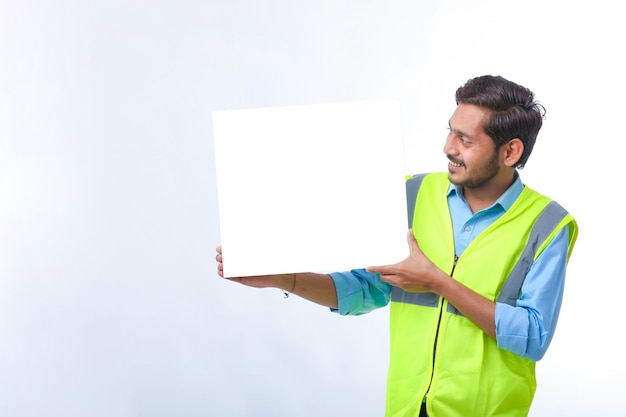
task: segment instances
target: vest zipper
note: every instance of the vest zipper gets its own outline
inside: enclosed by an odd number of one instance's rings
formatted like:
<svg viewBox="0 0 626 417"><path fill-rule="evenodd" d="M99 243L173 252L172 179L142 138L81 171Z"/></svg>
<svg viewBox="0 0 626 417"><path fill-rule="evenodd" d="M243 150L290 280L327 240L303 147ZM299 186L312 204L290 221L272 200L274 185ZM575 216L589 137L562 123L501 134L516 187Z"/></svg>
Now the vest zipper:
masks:
<svg viewBox="0 0 626 417"><path fill-rule="evenodd" d="M444 303L442 302L439 313L439 315L433 348L433 352L432 367L431 376L428 387L424 396L423 401L425 404L430 389L432 384L432 380L434 376L434 371L437 345L440 327L441 322L443 313L443 307ZM455 253L452 269L449 275L452 277L458 260L458 257Z"/></svg>

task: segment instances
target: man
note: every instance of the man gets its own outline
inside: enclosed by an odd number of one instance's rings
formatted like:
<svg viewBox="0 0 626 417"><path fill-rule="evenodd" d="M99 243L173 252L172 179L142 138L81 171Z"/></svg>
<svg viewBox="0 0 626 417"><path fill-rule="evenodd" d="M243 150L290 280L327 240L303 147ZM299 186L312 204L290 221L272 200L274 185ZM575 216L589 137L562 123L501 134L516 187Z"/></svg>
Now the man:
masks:
<svg viewBox="0 0 626 417"><path fill-rule="evenodd" d="M449 132L443 149L449 161L448 172L414 176L406 182L410 229L407 238L411 255L397 264L326 274L305 273L233 278L240 283L257 287L276 287L328 307L340 314L359 315L390 304L390 361L388 377L386 416L409 416L452 417L527 416L536 389L535 364L545 354L554 333L562 301L566 268L579 229L572 216L557 203L525 186L517 173L528 161L546 112L528 89L498 76L482 76L470 80L456 91L457 107L449 121ZM217 247L218 274L223 277L222 250Z"/></svg>

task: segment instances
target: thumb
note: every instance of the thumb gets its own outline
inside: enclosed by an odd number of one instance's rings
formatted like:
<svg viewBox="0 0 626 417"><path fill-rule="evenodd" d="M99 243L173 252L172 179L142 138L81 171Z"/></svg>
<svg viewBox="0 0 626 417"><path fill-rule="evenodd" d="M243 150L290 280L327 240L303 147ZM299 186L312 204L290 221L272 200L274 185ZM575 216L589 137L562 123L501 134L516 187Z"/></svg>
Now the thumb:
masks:
<svg viewBox="0 0 626 417"><path fill-rule="evenodd" d="M407 241L409 246L410 252L411 253L418 249L418 245L412 229L409 229L409 230L407 234Z"/></svg>

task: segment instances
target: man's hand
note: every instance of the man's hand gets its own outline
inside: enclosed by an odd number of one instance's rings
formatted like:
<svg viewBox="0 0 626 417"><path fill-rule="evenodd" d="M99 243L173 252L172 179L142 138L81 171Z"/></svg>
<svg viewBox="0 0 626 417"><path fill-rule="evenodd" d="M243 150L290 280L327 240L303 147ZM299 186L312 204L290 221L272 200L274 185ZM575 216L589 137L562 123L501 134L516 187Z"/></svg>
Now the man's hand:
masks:
<svg viewBox="0 0 626 417"><path fill-rule="evenodd" d="M439 268L428 259L421 250L410 229L407 238L410 250L409 256L400 263L384 266L374 266L366 269L371 272L380 274L381 280L403 289L408 292L432 292L447 299L453 305L464 315L471 320L487 334L495 339L496 335L495 322L495 303L459 283Z"/></svg>
<svg viewBox="0 0 626 417"><path fill-rule="evenodd" d="M226 278L228 279L249 286L259 288L263 288L277 286L275 280L274 281L275 276L269 275L262 276L233 277ZM224 278L223 266L223 262L222 245L216 247L217 254L215 258L218 263L217 272L220 277Z"/></svg>
<svg viewBox="0 0 626 417"><path fill-rule="evenodd" d="M272 287L279 288L286 292L295 294L303 298L321 305L335 309L339 307L334 282L328 274L305 272L307 273L294 273L258 276L236 277L229 277L228 279L251 287L262 288ZM216 249L217 254L215 258L218 263L217 272L220 277L224 278L223 265L223 258L222 247L218 246Z"/></svg>
<svg viewBox="0 0 626 417"><path fill-rule="evenodd" d="M410 229L407 235L407 239L410 251L409 256L404 260L396 264L381 266L372 266L367 268L367 271L379 274L382 280L390 284L403 289L409 292L435 292L434 288L437 281L449 277L429 260L420 249L418 244L411 229Z"/></svg>

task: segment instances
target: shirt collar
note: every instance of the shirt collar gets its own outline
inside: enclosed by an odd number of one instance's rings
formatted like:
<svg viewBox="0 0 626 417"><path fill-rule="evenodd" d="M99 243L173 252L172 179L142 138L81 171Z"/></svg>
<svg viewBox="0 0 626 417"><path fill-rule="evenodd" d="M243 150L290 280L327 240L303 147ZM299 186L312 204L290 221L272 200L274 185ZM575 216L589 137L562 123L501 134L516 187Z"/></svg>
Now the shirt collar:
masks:
<svg viewBox="0 0 626 417"><path fill-rule="evenodd" d="M496 205L500 205L506 212L508 210L523 191L524 186L518 172L516 170L514 183L498 198L492 207ZM455 195L465 200L460 186L450 183L447 196Z"/></svg>

